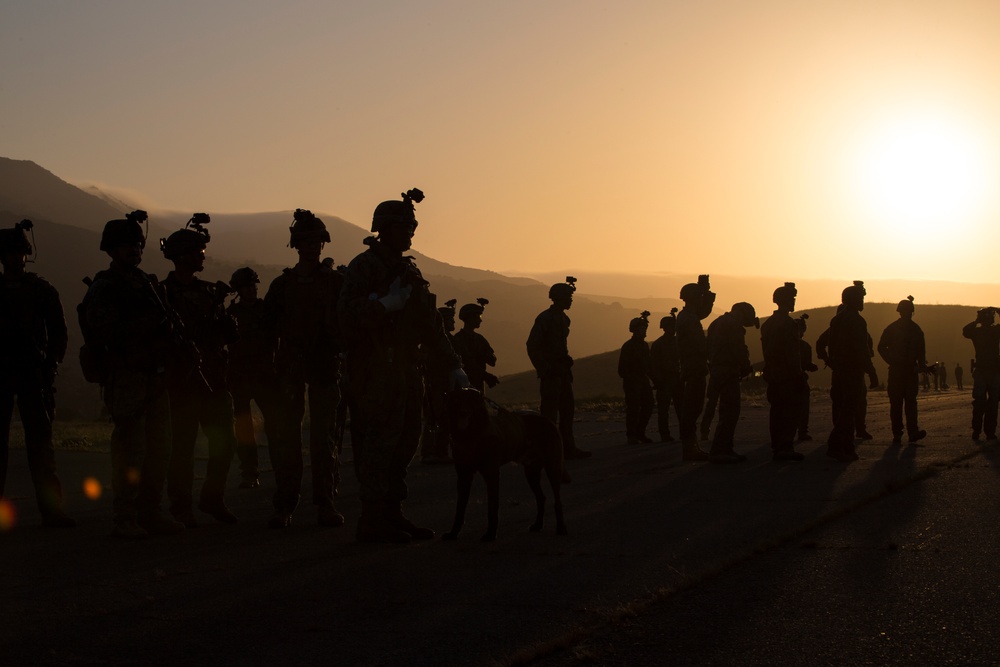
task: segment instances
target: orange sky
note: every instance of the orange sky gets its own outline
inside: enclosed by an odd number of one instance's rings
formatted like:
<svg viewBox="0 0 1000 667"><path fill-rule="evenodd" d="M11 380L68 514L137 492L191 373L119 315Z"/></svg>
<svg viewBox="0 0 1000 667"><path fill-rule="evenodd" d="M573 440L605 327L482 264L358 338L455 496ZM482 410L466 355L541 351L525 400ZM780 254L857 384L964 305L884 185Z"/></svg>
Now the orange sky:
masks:
<svg viewBox="0 0 1000 667"><path fill-rule="evenodd" d="M894 277L994 282L1000 195L1000 2L797 2L793 1L579 2L155 2L2 3L0 14L0 156L33 160L72 183L95 183L138 193L148 206L215 212L311 208L365 225L375 204L415 185L426 191L415 248L446 262L512 272L572 269L780 275L790 279Z"/></svg>

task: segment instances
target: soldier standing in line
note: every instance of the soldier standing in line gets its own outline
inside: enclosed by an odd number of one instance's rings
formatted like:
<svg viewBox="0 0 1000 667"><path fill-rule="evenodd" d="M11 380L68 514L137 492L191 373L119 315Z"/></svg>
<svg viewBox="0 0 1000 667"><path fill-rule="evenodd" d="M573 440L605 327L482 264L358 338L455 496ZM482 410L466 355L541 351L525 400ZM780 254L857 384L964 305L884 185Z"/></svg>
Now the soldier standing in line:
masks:
<svg viewBox="0 0 1000 667"><path fill-rule="evenodd" d="M114 425L111 442L114 537L141 538L149 534L169 534L184 531L184 524L161 515L160 506L171 447L170 404L167 391L167 370L178 352L179 333L176 315L165 303L162 287L154 277L139 270L146 239L139 221L147 220L144 211L135 211L126 219L109 221L104 228L99 248L111 257L110 267L95 276L80 307L85 344L80 356L86 379L102 383L104 400Z"/></svg>
<svg viewBox="0 0 1000 667"><path fill-rule="evenodd" d="M763 376L767 384L767 398L770 405L769 426L773 461L803 461L804 455L794 451L795 434L799 424L801 397L807 386L807 376L801 365L799 326L790 316L795 307L797 291L793 282L787 282L773 292L773 302L777 306L773 314L761 326L761 338L764 361Z"/></svg>
<svg viewBox="0 0 1000 667"><path fill-rule="evenodd" d="M427 359L423 357L422 364L424 383L424 423L420 446L421 462L425 464L453 464L450 454L450 434L447 413L446 395L448 390L449 374L436 367L429 367ZM455 315L456 298L445 302L444 306L437 309L441 317L445 333L454 347Z"/></svg>
<svg viewBox="0 0 1000 667"><path fill-rule="evenodd" d="M424 200L423 192L414 188L402 195L402 200L384 201L375 208L371 229L379 236L364 239L368 249L350 261L338 307L350 374L349 399L355 467L360 486L361 513L357 528L358 541L402 543L434 537L433 530L415 525L402 513L402 502L407 498L406 470L417 449L421 430L422 386L417 364L422 350L432 372L449 373L452 386L468 387L468 380L443 328L434 297L412 258L402 254L410 249L417 222L413 204Z"/></svg>
<svg viewBox="0 0 1000 667"><path fill-rule="evenodd" d="M563 441L564 459L581 459L590 457L592 453L576 447L573 431L573 417L575 409L573 390L572 358L568 352L568 340L570 320L565 311L571 308L575 289L576 278L568 275L565 282L552 285L547 295L553 302L551 306L536 317L526 343L527 353L540 381L540 412L558 425Z"/></svg>
<svg viewBox="0 0 1000 667"><path fill-rule="evenodd" d="M995 323L996 309L991 307L978 310L976 320L963 327L962 334L973 342L976 356L972 361L973 387L972 439L978 441L981 433L985 433L987 440L996 440L996 432L1000 399L1000 325Z"/></svg>
<svg viewBox="0 0 1000 667"><path fill-rule="evenodd" d="M208 461L205 478L199 495L198 509L225 523L236 523L237 517L225 506L224 495L229 470L236 448L233 403L227 384L227 355L225 346L238 338L235 321L224 312L224 300L230 289L226 283L214 284L197 278L196 274L204 270L205 252L210 236L206 226L210 221L208 214L196 213L184 228L161 240L161 252L175 266L163 282L168 302L180 318L187 340L196 347L201 361L200 370L190 367L174 376L168 386L171 407L172 447L167 476L167 489L172 516L189 528L198 526L192 507L195 444L200 426L208 441Z"/></svg>
<svg viewBox="0 0 1000 667"><path fill-rule="evenodd" d="M956 384L956 386L959 391L964 390L963 381L963 377L964 373L963 369L960 364L961 363L956 363L954 372Z"/></svg>
<svg viewBox="0 0 1000 667"><path fill-rule="evenodd" d="M73 527L77 523L62 510L62 486L57 476L52 434L52 423L55 405L53 384L67 347L67 328L58 292L51 284L34 273L25 271L27 258L34 251L24 231L34 229L30 220L23 220L13 228L0 230L0 263L4 269L0 281L0 498L4 497L9 451L9 434L15 401L23 427L26 455L44 527Z"/></svg>
<svg viewBox="0 0 1000 667"><path fill-rule="evenodd" d="M918 427L917 395L919 387L918 372L926 372L925 341L923 331L913 320L914 309L913 296L898 303L899 319L887 326L881 335L877 350L882 358L889 365L887 386L890 403L890 418L894 444L900 444L903 431L903 412L905 404L906 429L910 445L926 437L926 432Z"/></svg>
<svg viewBox="0 0 1000 667"><path fill-rule="evenodd" d="M709 391L718 396L718 406L719 418L710 452L710 462L717 464L738 463L746 460L746 456L736 453L734 449L734 436L741 409L741 380L752 373L749 351L745 341L745 329L750 326L761 328L752 304L741 302L733 305L730 311L717 318L708 328L707 337L709 368Z"/></svg>
<svg viewBox="0 0 1000 667"><path fill-rule="evenodd" d="M264 299L265 320L276 338L275 365L278 393L278 423L275 428L277 446L270 448L275 476L274 512L267 526L276 529L288 528L300 500L303 474L302 431L308 394L309 416L309 455L311 464L313 504L317 507L317 522L320 526L337 527L344 525L346 518L335 509L339 461L334 443L336 414L341 397L339 384L342 347L337 305L344 278L330 263L319 260L325 245L331 240L325 224L308 210L298 209L293 214L289 245L299 255L295 267L285 269L271 283ZM351 383L362 376L352 375Z"/></svg>
<svg viewBox="0 0 1000 667"><path fill-rule="evenodd" d="M872 388L877 387L877 377L870 372L872 366L867 325L861 314L866 293L862 281L855 281L853 285L844 289L842 293L843 310L831 320L829 340L829 364L832 370L831 391L833 418L833 429L829 435L827 456L842 462L851 462L859 458L855 450L854 435L859 406L865 395L864 376L869 372Z"/></svg>
<svg viewBox="0 0 1000 667"><path fill-rule="evenodd" d="M452 343L456 353L462 358L463 366L468 377L472 388L484 393L486 387L493 388L499 383L499 378L486 370L487 366L495 367L497 362L495 353L486 338L476 331L482 325L484 308L490 302L484 298L478 298L475 304L464 304L459 311L458 316L464 327L452 336Z"/></svg>
<svg viewBox="0 0 1000 667"><path fill-rule="evenodd" d="M873 361L875 352L872 337L867 335L868 361L866 372L869 379L868 387L863 382L860 391L860 397L857 401L854 423L854 432L857 438L863 440L872 440L873 436L866 429L867 411L867 395L869 387L873 389L878 387L879 383ZM816 347L817 357L824 361L825 367L830 367L829 360L829 341L830 329L828 328L818 337ZM836 313L840 314L845 306L841 304L837 306Z"/></svg>
<svg viewBox="0 0 1000 667"><path fill-rule="evenodd" d="M628 444L650 443L653 441L645 435L647 425L652 414L653 402L653 394L649 376L651 363L649 347L645 340L648 327L649 311L643 311L640 316L631 320L629 326L632 337L621 346L618 364L618 374L623 381L626 411L626 435Z"/></svg>
<svg viewBox="0 0 1000 667"><path fill-rule="evenodd" d="M804 313L796 320L799 329L801 366L806 373L806 382L801 395L797 442L807 442L813 439L809 432L811 392L808 382L808 373L817 371L818 367L813 361L813 354L812 347L804 338L807 327L808 314Z"/></svg>
<svg viewBox="0 0 1000 667"><path fill-rule="evenodd" d="M277 459L277 437L275 429L278 420L276 387L277 381L274 369L274 337L265 324L265 304L258 294L259 277L251 267L243 267L233 272L229 285L238 297L227 307L226 312L236 322L239 338L228 344L229 358L228 380L233 400L237 449L241 470L240 488L256 488L260 486L258 448L251 410L251 401L255 402L262 414L271 462Z"/></svg>
<svg viewBox="0 0 1000 667"><path fill-rule="evenodd" d="M657 415L658 419L657 424L661 443L674 441L669 428L669 409L672 401L676 414L680 405L680 398L678 394L680 369L675 331L677 308L671 308L671 315L661 318L659 325L664 334L650 344L650 376L654 386Z"/></svg>
<svg viewBox="0 0 1000 667"><path fill-rule="evenodd" d="M681 398L679 414L679 428L682 445L682 458L686 461L708 461L709 455L698 447L697 423L704 406L706 389L706 376L708 372L707 343L701 321L711 315L716 295L710 290L709 275L699 275L698 282L684 285L679 294L685 305L677 317L676 332L680 370L680 387L678 392Z"/></svg>

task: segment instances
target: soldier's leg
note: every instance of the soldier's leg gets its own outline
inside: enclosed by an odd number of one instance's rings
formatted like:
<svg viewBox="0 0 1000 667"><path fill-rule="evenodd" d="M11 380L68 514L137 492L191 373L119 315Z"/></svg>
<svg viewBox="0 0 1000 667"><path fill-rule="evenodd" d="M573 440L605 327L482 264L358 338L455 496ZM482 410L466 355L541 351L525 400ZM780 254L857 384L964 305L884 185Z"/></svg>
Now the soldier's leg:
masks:
<svg viewBox="0 0 1000 667"><path fill-rule="evenodd" d="M668 441L670 437L669 424L670 391L662 388L655 389L656 412L657 416L657 428L661 441Z"/></svg>
<svg viewBox="0 0 1000 667"><path fill-rule="evenodd" d="M698 418L704 407L706 388L706 382L705 377L701 375L683 379L682 402L680 406L680 433L682 441L686 443L697 443L697 426Z"/></svg>
<svg viewBox="0 0 1000 667"><path fill-rule="evenodd" d="M905 389L905 382L898 371L894 371L890 368L887 384L887 389L890 405L890 415L891 429L894 440L901 437L904 429L903 420L903 408Z"/></svg>
<svg viewBox="0 0 1000 667"><path fill-rule="evenodd" d="M252 399L257 405L260 411L263 422L262 426L267 442L268 457L272 464L272 471L277 455L276 451L279 439L278 429L281 422L282 407L280 403L276 379L264 376L256 379L252 385ZM259 454L256 457L258 474L260 470Z"/></svg>
<svg viewBox="0 0 1000 667"><path fill-rule="evenodd" d="M639 399L640 403L640 407L638 419L638 434L641 440L649 442L646 436L646 431L653 412L653 392L651 387L646 380L641 389Z"/></svg>
<svg viewBox="0 0 1000 667"><path fill-rule="evenodd" d="M564 378L560 384L558 416L559 414L559 429L564 445L564 451L577 458L585 458L591 455L591 451L580 449L576 446L574 432L575 400L572 382L569 378Z"/></svg>
<svg viewBox="0 0 1000 667"><path fill-rule="evenodd" d="M625 406L625 424L626 436L629 443L635 444L638 440L638 425L640 408L639 401L639 388L635 383L627 381L623 381L624 398Z"/></svg>
<svg viewBox="0 0 1000 667"><path fill-rule="evenodd" d="M812 440L809 431L809 425L811 402L811 390L807 382L804 382L799 391L798 420L797 426L798 432L798 441Z"/></svg>
<svg viewBox="0 0 1000 667"><path fill-rule="evenodd" d="M1000 405L1000 373L993 373L989 375L989 382L987 391L986 402L983 418L984 422L983 424L984 432L989 439L995 438L996 434L998 414L998 405Z"/></svg>
<svg viewBox="0 0 1000 667"><path fill-rule="evenodd" d="M237 454L239 459L242 476L245 480L257 479L259 473L258 451L251 409L252 389L249 381L241 381L231 384L231 392L235 424L234 428L237 444Z"/></svg>
<svg viewBox="0 0 1000 667"><path fill-rule="evenodd" d="M224 495L230 467L237 445L234 426L233 403L229 391L215 391L203 401L199 419L208 442L208 459L205 478L200 495L199 507L203 509L221 509L224 505ZM228 511L215 517L221 520L229 520Z"/></svg>
<svg viewBox="0 0 1000 667"><path fill-rule="evenodd" d="M34 386L26 386L18 395L18 406L25 437L25 445L29 468L34 483L37 503L44 517L62 513L62 488L56 473L55 455L52 439L52 426L40 387Z"/></svg>
<svg viewBox="0 0 1000 667"><path fill-rule="evenodd" d="M305 411L305 386L303 382L288 378L279 380L281 414L277 430L277 445L275 453L278 457L272 460L275 476L276 489L273 500L275 511L280 514L291 514L297 506L300 497L303 468L302 453L302 422Z"/></svg>
<svg viewBox="0 0 1000 667"><path fill-rule="evenodd" d="M451 450L450 427L447 412L447 387L434 384L431 388L431 405L435 426L435 437L433 443L434 449L433 454L441 460L445 461L449 459Z"/></svg>
<svg viewBox="0 0 1000 667"><path fill-rule="evenodd" d="M732 453L734 449L734 436L740 413L740 384L738 380L728 380L723 382L716 382L716 392L718 404L718 420L710 454L717 455Z"/></svg>
<svg viewBox="0 0 1000 667"><path fill-rule="evenodd" d="M708 382L707 389L700 427L700 431L701 439L708 440L712 422L715 416L720 397L720 387L717 381L714 384L710 377Z"/></svg>
<svg viewBox="0 0 1000 667"><path fill-rule="evenodd" d="M335 488L334 484L335 470L338 465L337 455L333 441L336 411L341 398L336 377L331 378L314 379L310 382L308 395L310 419L309 449L311 465L312 489L312 503L319 507L334 507Z"/></svg>
<svg viewBox="0 0 1000 667"><path fill-rule="evenodd" d="M983 423L987 405L989 389L990 385L988 375L978 371L973 375L972 406L972 429L974 438L978 438L982 431Z"/></svg>
<svg viewBox="0 0 1000 667"><path fill-rule="evenodd" d="M11 388L3 385L0 389L0 499L4 494L8 464L10 432L15 396ZM8 383L1 381L5 385Z"/></svg>
<svg viewBox="0 0 1000 667"><path fill-rule="evenodd" d="M387 494L391 501L399 502L407 499L408 491L405 481L407 467L417 451L420 430L421 394L419 378L408 377L403 380L404 390L397 398L395 405L402 415L396 424L397 434L391 441L393 445L388 461Z"/></svg>
<svg viewBox="0 0 1000 667"><path fill-rule="evenodd" d="M420 441L420 449L421 457L429 461L436 458L437 421L433 404L432 394L432 390L429 383L425 383L423 392L422 409L422 431Z"/></svg>
<svg viewBox="0 0 1000 667"><path fill-rule="evenodd" d="M906 430L911 439L919 435L917 396L918 392L918 379L915 372L908 374L903 390L903 401L905 409Z"/></svg>
<svg viewBox="0 0 1000 667"><path fill-rule="evenodd" d="M158 376L150 379L147 402L142 423L143 452L139 485L136 502L140 516L147 515L160 516L160 507L171 454L172 440L172 416L170 400L162 377ZM188 498L190 503L190 492Z"/></svg>
<svg viewBox="0 0 1000 667"><path fill-rule="evenodd" d="M208 398L199 394L180 391L171 391L169 399L170 408L171 440L167 476L167 494L170 504L170 512L176 517L181 517L184 524L193 524L193 504L194 450L199 428L201 406Z"/></svg>

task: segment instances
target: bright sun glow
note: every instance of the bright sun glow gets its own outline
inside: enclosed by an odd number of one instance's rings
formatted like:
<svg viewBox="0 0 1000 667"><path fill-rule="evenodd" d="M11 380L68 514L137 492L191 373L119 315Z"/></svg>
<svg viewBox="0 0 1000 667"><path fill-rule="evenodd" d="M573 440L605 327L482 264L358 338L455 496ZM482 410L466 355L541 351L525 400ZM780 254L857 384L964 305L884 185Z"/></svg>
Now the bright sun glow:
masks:
<svg viewBox="0 0 1000 667"><path fill-rule="evenodd" d="M884 125L865 142L857 175L866 205L875 221L890 234L905 234L923 241L945 229L952 232L968 230L972 220L981 213L988 193L988 174L982 141L958 122L944 118L927 117L921 118L898 119Z"/></svg>

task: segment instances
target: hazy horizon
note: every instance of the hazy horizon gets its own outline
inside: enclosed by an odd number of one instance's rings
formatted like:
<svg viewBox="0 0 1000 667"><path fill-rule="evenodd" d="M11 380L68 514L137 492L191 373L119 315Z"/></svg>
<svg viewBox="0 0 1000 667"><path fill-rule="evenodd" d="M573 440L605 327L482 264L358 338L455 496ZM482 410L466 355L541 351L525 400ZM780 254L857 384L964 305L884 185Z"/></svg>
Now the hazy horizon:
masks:
<svg viewBox="0 0 1000 667"><path fill-rule="evenodd" d="M994 278L992 249L1000 239L1000 88L1000 4L983 0L950 2L795 3L791 0L683 2L511 2L500 5L469 5L438 0L415 6L389 0L364 4L244 1L152 3L105 0L91 3L5 3L0 9L0 51L5 63L0 113L4 156L33 161L71 183L91 184L150 208L213 213L313 209L365 226L376 204L416 185L425 191L415 249L444 262L521 276L582 267L599 272L785 276L787 280L886 279L990 283Z"/></svg>

